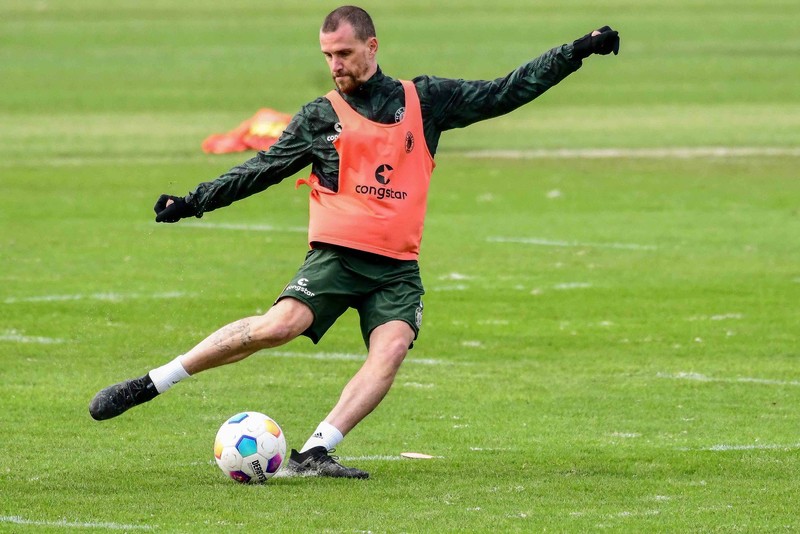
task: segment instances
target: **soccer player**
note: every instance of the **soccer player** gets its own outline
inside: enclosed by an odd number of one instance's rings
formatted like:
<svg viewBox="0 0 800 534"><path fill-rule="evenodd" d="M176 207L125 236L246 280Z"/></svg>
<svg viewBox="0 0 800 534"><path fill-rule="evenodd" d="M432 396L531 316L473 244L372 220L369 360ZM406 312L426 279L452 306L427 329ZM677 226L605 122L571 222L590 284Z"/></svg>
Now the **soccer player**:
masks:
<svg viewBox="0 0 800 534"><path fill-rule="evenodd" d="M328 14L319 32L320 45L336 89L306 105L296 114L276 144L210 182L201 183L185 197L162 195L155 204L156 222L172 223L218 209L266 189L310 165L310 178L297 181L310 187L309 251L301 267L265 315L244 318L219 329L190 350L143 376L110 386L97 393L88 409L97 421L112 418L159 395L187 377L218 366L237 362L260 350L280 346L303 334L316 343L349 307L358 310L363 338L369 352L363 365L342 390L339 400L300 450L292 450L287 468L298 473L337 477L368 478L367 472L340 464L329 454L345 435L377 407L388 391L421 326L424 292L417 261L422 234L428 188L440 133L507 113L531 101L578 69L589 55L618 53L619 34L607 26L546 52L503 77L490 81L470 81L422 75L408 82L386 76L377 64L378 39L369 13L355 6L343 6Z"/></svg>

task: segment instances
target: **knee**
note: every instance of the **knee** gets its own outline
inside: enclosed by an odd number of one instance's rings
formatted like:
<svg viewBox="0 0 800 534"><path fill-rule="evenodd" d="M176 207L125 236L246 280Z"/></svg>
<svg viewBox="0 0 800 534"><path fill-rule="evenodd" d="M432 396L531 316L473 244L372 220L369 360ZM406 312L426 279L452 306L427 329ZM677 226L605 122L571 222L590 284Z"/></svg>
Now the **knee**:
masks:
<svg viewBox="0 0 800 534"><path fill-rule="evenodd" d="M387 349L390 359L396 362L398 366L402 363L409 350L409 345L408 341L404 338L399 338L392 341Z"/></svg>
<svg viewBox="0 0 800 534"><path fill-rule="evenodd" d="M276 320L268 315L257 317L252 321L252 336L255 343L261 348L268 348L278 346L289 342L300 334L295 326L286 322Z"/></svg>
<svg viewBox="0 0 800 534"><path fill-rule="evenodd" d="M264 315L252 318L253 337L261 348L269 348L284 344L294 339L308 329L313 322L314 316L310 308L298 300L287 298L278 302Z"/></svg>
<svg viewBox="0 0 800 534"><path fill-rule="evenodd" d="M388 373L394 375L402 364L408 352L409 346L406 339L397 339L389 340L382 343L378 346L372 347L369 352L369 357L378 365Z"/></svg>
<svg viewBox="0 0 800 534"><path fill-rule="evenodd" d="M415 336L411 327L406 323L398 320L389 322L374 329L370 336L370 345L368 361L371 365L386 377L394 377L403 361Z"/></svg>

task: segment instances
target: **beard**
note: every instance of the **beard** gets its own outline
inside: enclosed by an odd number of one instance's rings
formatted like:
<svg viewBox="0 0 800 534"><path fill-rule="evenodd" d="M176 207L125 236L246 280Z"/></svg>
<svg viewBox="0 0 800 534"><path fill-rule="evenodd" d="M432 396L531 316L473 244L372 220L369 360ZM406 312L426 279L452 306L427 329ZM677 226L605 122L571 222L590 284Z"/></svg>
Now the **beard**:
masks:
<svg viewBox="0 0 800 534"><path fill-rule="evenodd" d="M346 94L352 93L360 86L362 82L359 82L354 75L349 73L338 76L332 76L335 86L342 92Z"/></svg>
<svg viewBox="0 0 800 534"><path fill-rule="evenodd" d="M370 68L366 60L351 63L348 67L342 67L339 71L330 73L336 87L343 93L348 94L355 92L362 84L366 82L369 77Z"/></svg>

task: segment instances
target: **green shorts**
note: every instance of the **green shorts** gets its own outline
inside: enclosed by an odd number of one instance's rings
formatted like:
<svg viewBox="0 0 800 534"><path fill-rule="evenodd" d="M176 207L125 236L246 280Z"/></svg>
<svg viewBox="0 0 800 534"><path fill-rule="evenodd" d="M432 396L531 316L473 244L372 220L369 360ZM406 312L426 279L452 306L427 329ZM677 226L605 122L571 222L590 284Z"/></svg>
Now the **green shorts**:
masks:
<svg viewBox="0 0 800 534"><path fill-rule="evenodd" d="M399 260L340 247L318 244L316 248L309 251L304 262L292 280L284 289L276 301L289 297L297 299L308 305L314 314L314 323L302 334L308 337L316 344L340 316L349 308L353 308L359 312L361 332L365 343L369 348L369 336L374 328L393 320L400 320L410 324L416 340L421 327L423 306L422 297L424 293L417 260Z"/></svg>

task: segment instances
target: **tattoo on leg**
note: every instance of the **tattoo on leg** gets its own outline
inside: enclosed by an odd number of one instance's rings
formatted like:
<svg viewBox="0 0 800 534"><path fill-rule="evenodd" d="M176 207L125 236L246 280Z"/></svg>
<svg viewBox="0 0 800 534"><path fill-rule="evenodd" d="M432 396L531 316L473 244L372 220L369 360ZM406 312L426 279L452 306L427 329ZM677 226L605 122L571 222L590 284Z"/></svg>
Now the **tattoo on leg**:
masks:
<svg viewBox="0 0 800 534"><path fill-rule="evenodd" d="M250 322L245 320L241 326L242 327L240 335L240 341L243 347L247 347L253 340L252 338Z"/></svg>
<svg viewBox="0 0 800 534"><path fill-rule="evenodd" d="M253 342L250 321L247 319L243 319L219 330L213 338L212 343L216 348L218 353L226 353L234 350L234 346L236 339L242 347L246 347Z"/></svg>

